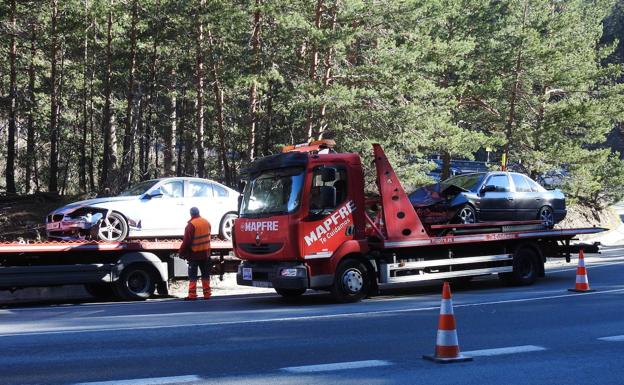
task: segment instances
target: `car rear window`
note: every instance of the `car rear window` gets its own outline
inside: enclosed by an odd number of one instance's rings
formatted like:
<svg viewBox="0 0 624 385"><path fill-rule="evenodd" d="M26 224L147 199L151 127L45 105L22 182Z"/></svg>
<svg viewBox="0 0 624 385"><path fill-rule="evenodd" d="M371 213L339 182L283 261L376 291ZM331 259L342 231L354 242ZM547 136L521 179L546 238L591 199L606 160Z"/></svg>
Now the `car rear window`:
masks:
<svg viewBox="0 0 624 385"><path fill-rule="evenodd" d="M213 189L216 196L221 197L228 197L229 195L228 191L226 189L219 185L215 184L213 184Z"/></svg>
<svg viewBox="0 0 624 385"><path fill-rule="evenodd" d="M512 179L514 183L516 192L530 192L532 191L530 186L527 180L523 175L517 174L511 174Z"/></svg>
<svg viewBox="0 0 624 385"><path fill-rule="evenodd" d="M531 187L531 190L534 192L542 192L546 191L543 187L536 182L531 179L527 177L526 179Z"/></svg>
<svg viewBox="0 0 624 385"><path fill-rule="evenodd" d="M190 196L196 198L213 198L213 189L212 184L199 182L195 182L191 181L193 182L189 182Z"/></svg>

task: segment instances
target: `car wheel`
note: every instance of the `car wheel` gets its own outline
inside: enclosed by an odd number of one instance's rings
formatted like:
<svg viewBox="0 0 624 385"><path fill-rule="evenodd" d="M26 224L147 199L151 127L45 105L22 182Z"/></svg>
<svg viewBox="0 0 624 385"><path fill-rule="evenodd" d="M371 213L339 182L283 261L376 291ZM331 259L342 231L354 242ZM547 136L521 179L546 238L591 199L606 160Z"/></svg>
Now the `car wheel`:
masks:
<svg viewBox="0 0 624 385"><path fill-rule="evenodd" d="M142 300L146 300L154 294L156 286L156 282L155 275L150 267L140 264L134 264L136 265L131 265L123 270L118 281L115 283L114 288L116 293L121 299L133 301Z"/></svg>
<svg viewBox="0 0 624 385"><path fill-rule="evenodd" d="M128 233L128 226L126 220L120 213L114 212L107 217L103 219L98 230L98 239L104 241L108 241L119 242L123 240L127 237Z"/></svg>
<svg viewBox="0 0 624 385"><path fill-rule="evenodd" d="M220 234L221 238L228 241L232 239L232 233L234 226L234 222L237 218L237 214L229 213L222 218L220 226Z"/></svg>
<svg viewBox="0 0 624 385"><path fill-rule="evenodd" d="M455 223L464 224L471 224L476 222L476 214L475 210L472 206L468 205L464 205L458 212L456 216Z"/></svg>
<svg viewBox="0 0 624 385"><path fill-rule="evenodd" d="M305 293L307 289L279 289L275 288L276 293L285 298L291 298L298 297Z"/></svg>
<svg viewBox="0 0 624 385"><path fill-rule="evenodd" d="M331 292L336 300L343 303L353 302L357 302L364 298L368 293L371 286L371 282L369 270L364 263L354 259L347 259L340 264L337 270Z"/></svg>
<svg viewBox="0 0 624 385"><path fill-rule="evenodd" d="M554 227L554 216L552 208L548 206L541 207L538 213L538 219L545 223L548 228L550 228Z"/></svg>

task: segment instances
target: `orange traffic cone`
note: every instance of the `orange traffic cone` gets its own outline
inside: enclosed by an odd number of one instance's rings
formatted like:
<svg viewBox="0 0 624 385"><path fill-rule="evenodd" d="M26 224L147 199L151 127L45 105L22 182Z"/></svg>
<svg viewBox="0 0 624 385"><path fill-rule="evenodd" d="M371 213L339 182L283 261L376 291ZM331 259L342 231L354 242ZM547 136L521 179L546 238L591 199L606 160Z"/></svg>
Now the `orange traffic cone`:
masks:
<svg viewBox="0 0 624 385"><path fill-rule="evenodd" d="M454 317L450 286L448 282L444 282L442 296L435 352L435 355L424 355L423 358L429 360L439 363L446 363L471 361L473 357L468 357L461 355L458 343L455 318Z"/></svg>
<svg viewBox="0 0 624 385"><path fill-rule="evenodd" d="M567 290L571 291L576 292L591 292L595 290L590 289L588 279L587 271L585 266L584 257L584 252L582 248L579 252L578 263L576 274L576 281L575 288Z"/></svg>

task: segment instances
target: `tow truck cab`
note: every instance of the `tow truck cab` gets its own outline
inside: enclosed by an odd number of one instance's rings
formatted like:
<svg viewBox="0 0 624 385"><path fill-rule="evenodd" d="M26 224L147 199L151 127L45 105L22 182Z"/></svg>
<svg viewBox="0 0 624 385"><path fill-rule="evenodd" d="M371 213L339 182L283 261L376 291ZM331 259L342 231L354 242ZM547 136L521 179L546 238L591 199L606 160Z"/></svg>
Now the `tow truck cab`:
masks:
<svg viewBox="0 0 624 385"><path fill-rule="evenodd" d="M240 207L240 216L235 225L234 234L235 253L243 260L238 270L237 281L239 285L272 287L282 295L297 295L309 288L319 289L328 288L333 284L336 265L344 255L351 253L365 253L367 246L365 239L366 218L364 212L364 178L360 155L351 153L322 153L316 146L311 153L307 148L261 158L252 163L246 171L247 180Z"/></svg>

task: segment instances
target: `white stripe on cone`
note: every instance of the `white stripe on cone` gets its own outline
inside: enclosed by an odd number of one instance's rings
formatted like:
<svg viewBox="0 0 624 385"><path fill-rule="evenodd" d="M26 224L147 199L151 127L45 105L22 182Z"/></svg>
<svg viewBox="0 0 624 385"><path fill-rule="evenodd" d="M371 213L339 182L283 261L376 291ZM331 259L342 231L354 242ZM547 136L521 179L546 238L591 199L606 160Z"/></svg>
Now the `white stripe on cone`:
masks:
<svg viewBox="0 0 624 385"><path fill-rule="evenodd" d="M442 300L440 308L440 314L443 315L453 315L453 307L452 300L448 299L444 300Z"/></svg>
<svg viewBox="0 0 624 385"><path fill-rule="evenodd" d="M576 283L583 283L588 284L588 279L587 275L577 275L576 278Z"/></svg>
<svg viewBox="0 0 624 385"><path fill-rule="evenodd" d="M436 345L439 346L458 346L458 339L457 334L455 329L453 330L438 330L437 334Z"/></svg>

